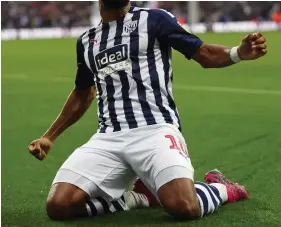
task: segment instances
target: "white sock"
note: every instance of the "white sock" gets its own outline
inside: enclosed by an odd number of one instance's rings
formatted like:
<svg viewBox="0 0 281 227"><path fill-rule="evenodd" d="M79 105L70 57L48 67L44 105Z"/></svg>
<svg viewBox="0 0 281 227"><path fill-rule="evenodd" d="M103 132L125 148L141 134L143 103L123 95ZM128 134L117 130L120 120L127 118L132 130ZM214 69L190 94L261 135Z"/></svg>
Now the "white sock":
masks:
<svg viewBox="0 0 281 227"><path fill-rule="evenodd" d="M221 198L223 202L224 203L228 201L227 189L225 185L220 183L212 183L209 185L211 185L217 188L219 192Z"/></svg>
<svg viewBox="0 0 281 227"><path fill-rule="evenodd" d="M200 204L201 212L201 217L205 216L212 213L216 210L224 203L223 199L225 199L225 196L226 188L221 187L220 185L209 185L205 183L201 182L195 182L194 184L196 191L198 200ZM224 196L224 198L221 197Z"/></svg>
<svg viewBox="0 0 281 227"><path fill-rule="evenodd" d="M88 215L89 216L99 216L108 213L112 213L120 211L125 211L129 210L129 209L125 203L125 200L123 196L119 199L114 201L109 201L108 199L100 197L95 198L91 198L90 200L86 202L86 207Z"/></svg>
<svg viewBox="0 0 281 227"><path fill-rule="evenodd" d="M144 194L133 192L135 191L128 191L123 194L125 201L125 202L129 209L140 208L150 207L149 206L149 202L147 198Z"/></svg>

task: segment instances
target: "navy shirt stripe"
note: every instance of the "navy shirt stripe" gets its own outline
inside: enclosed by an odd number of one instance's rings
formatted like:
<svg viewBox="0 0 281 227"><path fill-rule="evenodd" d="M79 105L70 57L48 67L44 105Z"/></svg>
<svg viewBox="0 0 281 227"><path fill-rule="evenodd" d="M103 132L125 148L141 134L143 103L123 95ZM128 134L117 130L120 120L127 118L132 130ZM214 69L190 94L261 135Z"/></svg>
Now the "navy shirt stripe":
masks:
<svg viewBox="0 0 281 227"><path fill-rule="evenodd" d="M87 65L84 58L85 48L83 44L83 39L86 33L85 33L79 37L77 41L77 45L76 49L77 53L77 69L75 83L77 89L82 89L90 87L94 85L94 75Z"/></svg>
<svg viewBox="0 0 281 227"><path fill-rule="evenodd" d="M116 32L114 40L114 45L118 45L122 43L122 36L123 30L124 18L121 19L117 21Z"/></svg>
<svg viewBox="0 0 281 227"><path fill-rule="evenodd" d="M108 75L108 76L105 77L106 86L107 94L108 106L109 116L113 126L113 131L120 131L121 129L119 121L118 123L115 107L115 101L114 97L115 89L112 77Z"/></svg>
<svg viewBox="0 0 281 227"><path fill-rule="evenodd" d="M137 91L140 103L144 117L147 123L147 125L151 125L156 124L156 122L146 98L146 90L144 85L142 81L140 70L138 54L139 52L139 27L137 26L134 31L130 33L130 56L132 64L132 75L137 85ZM132 21L139 21L140 17L140 12L135 12L132 18Z"/></svg>
<svg viewBox="0 0 281 227"><path fill-rule="evenodd" d="M100 52L104 50L105 48L106 50L107 45L107 41L109 33L109 23L103 23L102 27L102 31L100 44L99 49Z"/></svg>
<svg viewBox="0 0 281 227"><path fill-rule="evenodd" d="M133 110L131 101L129 97L129 89L130 89L128 77L125 71L120 71L119 74L120 80L122 84L122 89L121 89L123 101L125 116L127 122L128 122L130 130L132 128L137 128L138 126Z"/></svg>

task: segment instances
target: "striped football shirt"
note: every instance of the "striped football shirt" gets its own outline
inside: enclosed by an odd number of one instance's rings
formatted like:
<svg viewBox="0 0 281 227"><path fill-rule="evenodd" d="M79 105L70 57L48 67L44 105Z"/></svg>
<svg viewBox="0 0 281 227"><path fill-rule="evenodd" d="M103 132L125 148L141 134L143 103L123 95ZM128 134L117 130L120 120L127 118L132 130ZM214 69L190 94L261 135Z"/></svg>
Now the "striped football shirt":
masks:
<svg viewBox="0 0 281 227"><path fill-rule="evenodd" d="M100 133L120 131L126 129L131 129L143 126L166 123L174 125L180 129L181 128L179 115L172 93L172 81L173 77L172 64L172 48L182 53L186 58L191 59L202 43L198 37L189 33L179 25L176 19L172 14L160 9L147 9L131 7L128 13L123 17L116 21L101 24L88 30L78 38L77 45L77 64L78 68L76 78L76 88L79 89L95 86L98 109L99 131Z"/></svg>

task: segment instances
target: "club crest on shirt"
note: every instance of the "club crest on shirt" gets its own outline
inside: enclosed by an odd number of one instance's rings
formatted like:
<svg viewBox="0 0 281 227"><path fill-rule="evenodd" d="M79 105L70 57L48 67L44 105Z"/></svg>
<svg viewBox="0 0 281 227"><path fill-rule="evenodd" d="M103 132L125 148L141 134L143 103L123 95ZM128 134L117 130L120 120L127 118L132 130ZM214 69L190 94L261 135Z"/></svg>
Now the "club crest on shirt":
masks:
<svg viewBox="0 0 281 227"><path fill-rule="evenodd" d="M124 26L124 30L126 33L130 33L134 31L137 27L138 25L138 21L133 21L126 23Z"/></svg>

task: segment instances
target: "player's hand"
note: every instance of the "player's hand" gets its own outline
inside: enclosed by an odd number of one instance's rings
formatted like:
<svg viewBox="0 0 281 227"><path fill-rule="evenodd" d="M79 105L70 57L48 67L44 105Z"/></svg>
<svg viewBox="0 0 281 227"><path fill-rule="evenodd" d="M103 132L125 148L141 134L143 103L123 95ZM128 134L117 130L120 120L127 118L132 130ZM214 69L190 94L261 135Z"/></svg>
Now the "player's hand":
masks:
<svg viewBox="0 0 281 227"><path fill-rule="evenodd" d="M266 42L266 38L259 32L251 34L250 34L246 36L242 39L241 43L238 49L238 54L241 60L254 60L265 55L267 52Z"/></svg>
<svg viewBox="0 0 281 227"><path fill-rule="evenodd" d="M36 140L35 140L30 143L28 147L29 152L35 157L39 160L43 160L47 155L51 148L53 144L49 139L45 138L41 138Z"/></svg>

